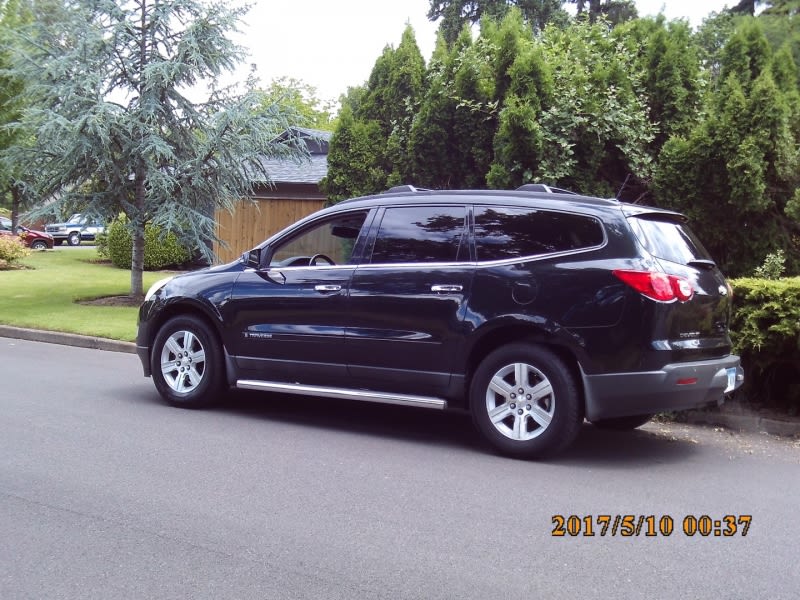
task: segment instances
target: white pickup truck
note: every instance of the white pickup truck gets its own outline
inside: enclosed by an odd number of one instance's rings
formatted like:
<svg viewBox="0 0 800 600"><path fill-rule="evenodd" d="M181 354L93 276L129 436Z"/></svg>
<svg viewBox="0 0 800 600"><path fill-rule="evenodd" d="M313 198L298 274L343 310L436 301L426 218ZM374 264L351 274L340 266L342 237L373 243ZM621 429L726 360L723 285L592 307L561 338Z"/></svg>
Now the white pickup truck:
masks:
<svg viewBox="0 0 800 600"><path fill-rule="evenodd" d="M102 223L93 221L80 213L75 213L65 223L54 223L45 225L45 231L53 237L55 245L60 245L65 241L72 246L80 245L81 241L94 241L97 235L104 232L105 228Z"/></svg>

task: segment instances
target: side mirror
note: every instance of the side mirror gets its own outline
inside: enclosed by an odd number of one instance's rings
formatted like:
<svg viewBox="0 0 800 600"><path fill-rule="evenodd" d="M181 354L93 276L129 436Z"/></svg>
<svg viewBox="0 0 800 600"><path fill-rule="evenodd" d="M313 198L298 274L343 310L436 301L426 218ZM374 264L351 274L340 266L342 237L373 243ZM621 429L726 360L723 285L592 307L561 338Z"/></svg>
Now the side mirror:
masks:
<svg viewBox="0 0 800 600"><path fill-rule="evenodd" d="M251 267L258 270L261 266L261 249L255 248L244 254L243 257L248 267Z"/></svg>

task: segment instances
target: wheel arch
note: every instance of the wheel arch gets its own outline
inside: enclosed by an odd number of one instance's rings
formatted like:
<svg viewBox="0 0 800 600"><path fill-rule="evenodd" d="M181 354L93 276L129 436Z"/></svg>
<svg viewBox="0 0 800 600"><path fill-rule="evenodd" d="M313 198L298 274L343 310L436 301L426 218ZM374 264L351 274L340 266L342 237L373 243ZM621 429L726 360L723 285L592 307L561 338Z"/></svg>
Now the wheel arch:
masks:
<svg viewBox="0 0 800 600"><path fill-rule="evenodd" d="M533 323L515 321L503 323L490 328L486 328L470 347L466 360L465 389L467 397L476 370L485 357L497 349L509 344L521 342L535 344L546 349L562 360L568 368L573 378L580 395L581 402L585 412L585 396L584 383L577 353L560 339L552 332Z"/></svg>
<svg viewBox="0 0 800 600"><path fill-rule="evenodd" d="M185 298L178 301L165 304L152 318L149 324L147 345L151 348L158 333L167 321L175 317L182 316L190 316L195 317L203 321L209 326L222 350L225 351L223 337L221 329L222 325L219 315L201 303L190 299Z"/></svg>

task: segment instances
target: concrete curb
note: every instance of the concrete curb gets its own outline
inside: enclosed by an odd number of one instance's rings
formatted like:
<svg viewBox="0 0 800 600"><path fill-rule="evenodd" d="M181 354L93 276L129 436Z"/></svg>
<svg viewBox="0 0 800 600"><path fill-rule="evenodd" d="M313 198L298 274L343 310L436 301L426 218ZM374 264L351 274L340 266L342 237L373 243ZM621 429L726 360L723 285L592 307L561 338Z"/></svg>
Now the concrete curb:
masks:
<svg viewBox="0 0 800 600"><path fill-rule="evenodd" d="M745 432L766 433L783 437L800 437L800 421L785 421L761 417L757 415L735 414L698 411L686 411L686 415L688 423L721 426L733 430Z"/></svg>
<svg viewBox="0 0 800 600"><path fill-rule="evenodd" d="M0 325L0 337L43 342L100 350L128 353L136 353L136 347L135 343L107 339L103 338L61 332L38 330Z"/></svg>

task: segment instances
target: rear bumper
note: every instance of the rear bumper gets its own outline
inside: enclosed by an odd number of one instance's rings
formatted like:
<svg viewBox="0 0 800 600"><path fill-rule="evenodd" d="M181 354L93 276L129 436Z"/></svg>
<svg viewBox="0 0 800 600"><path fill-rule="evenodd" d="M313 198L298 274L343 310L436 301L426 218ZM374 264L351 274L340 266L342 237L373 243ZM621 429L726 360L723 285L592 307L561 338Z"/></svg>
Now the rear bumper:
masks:
<svg viewBox="0 0 800 600"><path fill-rule="evenodd" d="M722 403L725 394L741 386L744 380L744 373L738 356L732 355L721 359L671 364L657 371L595 375L583 375L586 406L586 419L591 420L690 409L714 403ZM729 386L730 376L734 376L733 389Z"/></svg>

